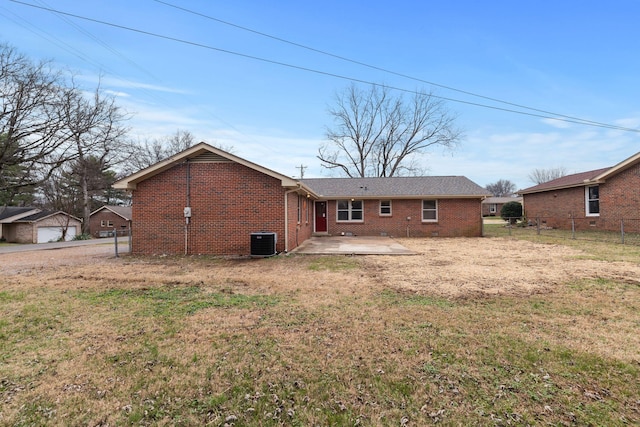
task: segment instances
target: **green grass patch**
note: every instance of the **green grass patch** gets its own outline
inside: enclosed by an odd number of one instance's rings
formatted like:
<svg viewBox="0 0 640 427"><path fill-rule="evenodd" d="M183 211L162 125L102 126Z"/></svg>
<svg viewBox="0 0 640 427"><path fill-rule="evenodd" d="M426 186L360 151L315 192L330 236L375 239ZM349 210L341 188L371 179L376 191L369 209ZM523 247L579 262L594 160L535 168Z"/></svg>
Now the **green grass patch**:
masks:
<svg viewBox="0 0 640 427"><path fill-rule="evenodd" d="M335 272L353 270L359 268L358 260L354 257L346 256L318 256L310 261L308 264L308 269L314 271L337 271Z"/></svg>
<svg viewBox="0 0 640 427"><path fill-rule="evenodd" d="M381 300L388 304L396 305L417 306L431 306L441 308L450 308L454 306L454 302L444 298L430 295L421 295L405 292L401 292L391 289L386 289L379 294Z"/></svg>
<svg viewBox="0 0 640 427"><path fill-rule="evenodd" d="M228 290L221 292L203 292L200 286L162 286L153 288L131 289L110 289L102 292L86 291L80 292L79 296L96 305L105 304L115 306L136 306L141 314L148 316L180 316L191 315L201 310L209 308L256 308L265 307L277 304L279 300L278 296L248 295L238 294Z"/></svg>

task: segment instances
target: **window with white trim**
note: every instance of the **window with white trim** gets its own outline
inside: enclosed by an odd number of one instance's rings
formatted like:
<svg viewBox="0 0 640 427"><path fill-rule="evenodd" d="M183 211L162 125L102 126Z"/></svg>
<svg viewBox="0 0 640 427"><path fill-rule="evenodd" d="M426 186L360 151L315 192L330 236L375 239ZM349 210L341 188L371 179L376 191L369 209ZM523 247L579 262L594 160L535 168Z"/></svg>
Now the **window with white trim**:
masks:
<svg viewBox="0 0 640 427"><path fill-rule="evenodd" d="M392 214L392 205L391 200L382 200L380 201L379 210L379 215L382 216L391 216Z"/></svg>
<svg viewBox="0 0 640 427"><path fill-rule="evenodd" d="M337 222L356 221L360 222L363 221L363 200L337 200Z"/></svg>
<svg viewBox="0 0 640 427"><path fill-rule="evenodd" d="M494 204L490 204L490 213L495 214L497 211L497 204L493 203Z"/></svg>
<svg viewBox="0 0 640 427"><path fill-rule="evenodd" d="M437 209L438 204L436 199L432 200L422 200L422 222L435 222L438 220Z"/></svg>
<svg viewBox="0 0 640 427"><path fill-rule="evenodd" d="M589 186L585 188L585 200L586 216L599 216L599 186Z"/></svg>

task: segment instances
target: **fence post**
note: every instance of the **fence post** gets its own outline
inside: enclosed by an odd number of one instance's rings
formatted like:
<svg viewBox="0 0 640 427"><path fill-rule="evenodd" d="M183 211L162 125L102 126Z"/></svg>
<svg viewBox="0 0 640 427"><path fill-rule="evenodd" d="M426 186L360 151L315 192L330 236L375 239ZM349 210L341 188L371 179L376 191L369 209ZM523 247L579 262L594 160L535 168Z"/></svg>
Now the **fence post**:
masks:
<svg viewBox="0 0 640 427"><path fill-rule="evenodd" d="M620 223L621 227L621 244L625 244L625 240L624 223L624 219L621 219Z"/></svg>
<svg viewBox="0 0 640 427"><path fill-rule="evenodd" d="M539 237L540 233L540 219L538 216L536 219L536 226L537 234Z"/></svg>
<svg viewBox="0 0 640 427"><path fill-rule="evenodd" d="M513 235L512 234L512 218L510 217L508 218L508 222L509 236Z"/></svg>
<svg viewBox="0 0 640 427"><path fill-rule="evenodd" d="M571 219L572 231L572 239L576 240L575 239L575 219L572 215Z"/></svg>
<svg viewBox="0 0 640 427"><path fill-rule="evenodd" d="M116 258L119 257L118 248L118 235L117 230L118 229L114 228L114 238L115 252L115 256Z"/></svg>

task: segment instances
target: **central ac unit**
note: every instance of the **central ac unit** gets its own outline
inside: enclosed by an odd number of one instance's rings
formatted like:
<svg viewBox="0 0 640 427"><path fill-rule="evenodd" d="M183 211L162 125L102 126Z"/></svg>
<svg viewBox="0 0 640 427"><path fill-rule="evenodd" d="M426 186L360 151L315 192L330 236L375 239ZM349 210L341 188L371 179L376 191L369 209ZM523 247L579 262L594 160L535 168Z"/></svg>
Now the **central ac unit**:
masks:
<svg viewBox="0 0 640 427"><path fill-rule="evenodd" d="M272 256L277 254L276 248L277 238L277 233L273 232L256 232L251 234L251 251L250 253L252 257L267 257Z"/></svg>

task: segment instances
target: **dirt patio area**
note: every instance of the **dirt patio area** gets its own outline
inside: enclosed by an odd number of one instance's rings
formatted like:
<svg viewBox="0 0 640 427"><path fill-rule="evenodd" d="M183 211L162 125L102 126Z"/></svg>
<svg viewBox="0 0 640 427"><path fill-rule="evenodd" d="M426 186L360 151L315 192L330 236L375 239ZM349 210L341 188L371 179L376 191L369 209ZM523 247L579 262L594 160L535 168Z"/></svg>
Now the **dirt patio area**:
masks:
<svg viewBox="0 0 640 427"><path fill-rule="evenodd" d="M581 251L560 245L541 244L524 241L488 238L422 239L394 239L397 244L416 254L411 256L373 255L358 257L366 273L355 279L344 273L348 280L342 286L377 288L381 286L397 288L418 294L431 294L451 298L466 298L476 296L509 295L528 295L553 291L554 286L575 280L593 278L613 279L640 285L640 265L632 263L599 261L583 257ZM209 273L196 266L184 267L189 258L167 257L166 265L161 268L162 258L154 259L153 263L142 262L139 258L124 255L116 259L110 246L93 246L0 255L0 264L3 275L24 275L36 278L58 270L70 271L75 268L113 271L114 278L147 273L154 269L166 280L173 274L185 275L185 269L190 270L188 276L196 282ZM266 259L249 260L226 260L225 273L232 280L246 280L255 275L262 275L267 267L270 275L277 277L278 287L292 286L300 281L304 271L294 271L295 263L278 264Z"/></svg>

